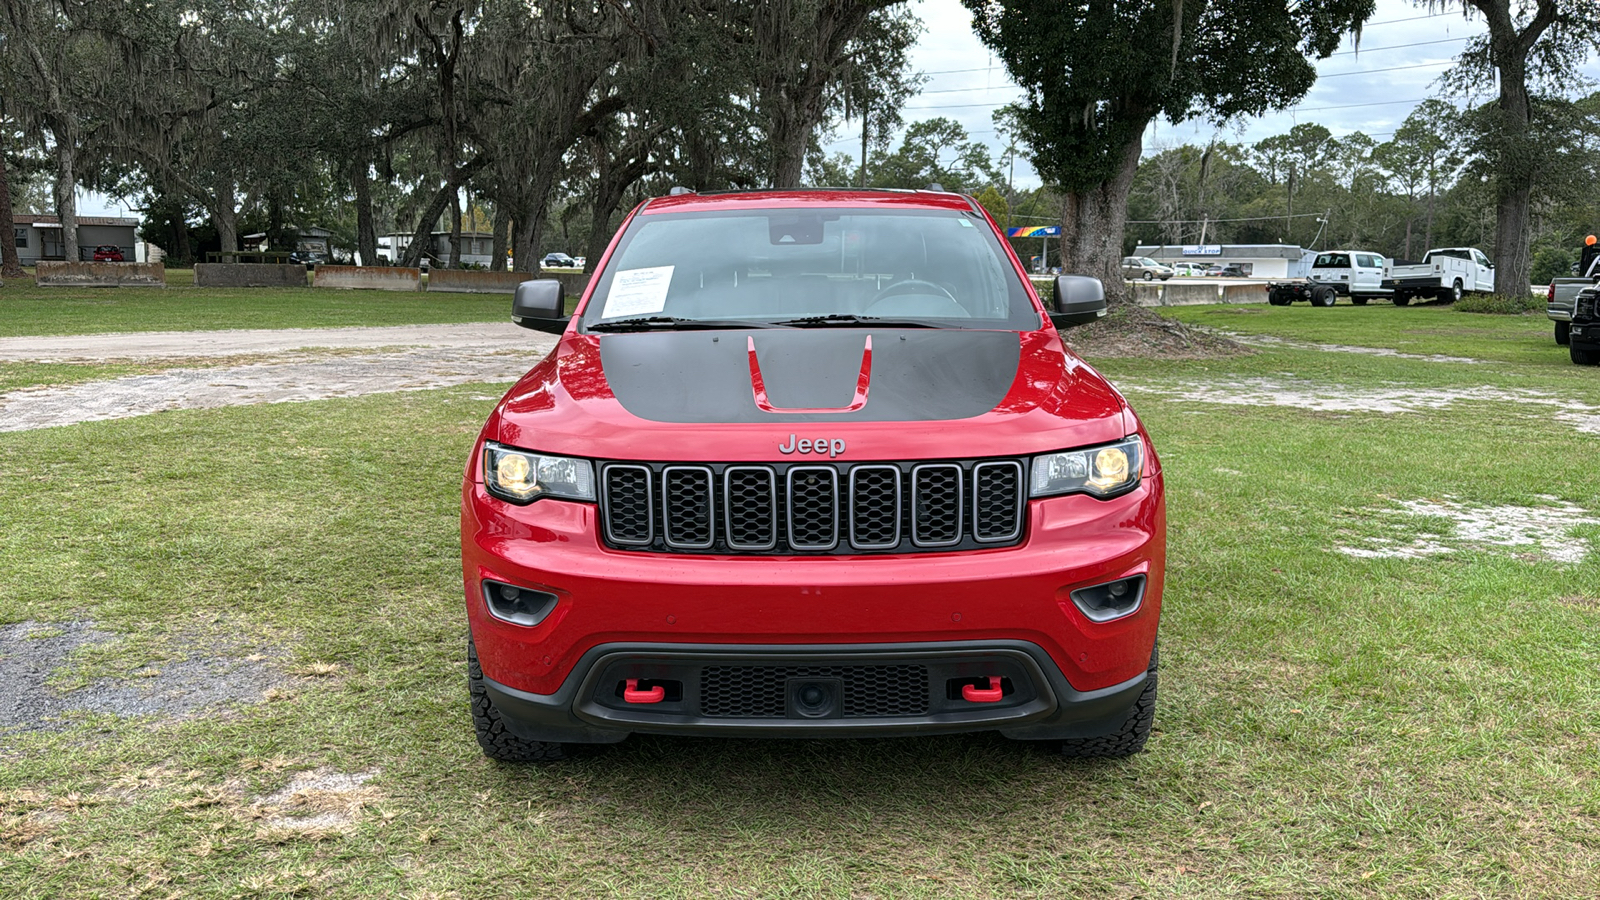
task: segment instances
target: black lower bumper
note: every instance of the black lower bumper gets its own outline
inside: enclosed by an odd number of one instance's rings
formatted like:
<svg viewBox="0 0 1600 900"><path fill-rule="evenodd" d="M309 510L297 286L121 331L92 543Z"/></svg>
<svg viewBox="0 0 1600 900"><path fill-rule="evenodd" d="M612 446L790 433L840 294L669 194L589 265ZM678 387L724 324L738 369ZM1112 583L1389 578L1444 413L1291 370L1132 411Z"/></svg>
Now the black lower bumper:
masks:
<svg viewBox="0 0 1600 900"><path fill-rule="evenodd" d="M1427 277L1412 277L1397 279L1385 279L1381 281L1381 288L1393 291L1403 291L1415 293L1428 292L1436 292L1445 289L1441 286L1439 276L1431 276Z"/></svg>
<svg viewBox="0 0 1600 900"><path fill-rule="evenodd" d="M1042 740L1099 736L1121 727L1144 687L1146 674L1098 691L1076 691L1041 647L1021 640L859 645L603 645L588 651L556 694L528 694L485 679L485 688L509 730L529 740L594 743L620 741L630 733L748 737L856 737L998 731L1013 738Z"/></svg>

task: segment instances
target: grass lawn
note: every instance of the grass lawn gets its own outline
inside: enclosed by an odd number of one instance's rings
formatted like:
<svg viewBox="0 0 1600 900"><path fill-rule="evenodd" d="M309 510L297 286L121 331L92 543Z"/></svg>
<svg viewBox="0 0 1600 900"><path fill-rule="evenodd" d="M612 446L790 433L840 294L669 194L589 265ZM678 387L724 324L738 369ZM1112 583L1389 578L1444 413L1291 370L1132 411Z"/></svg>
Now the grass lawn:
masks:
<svg viewBox="0 0 1600 900"><path fill-rule="evenodd" d="M226 289L193 287L191 270L168 270L169 285L164 288L127 287L115 288L37 287L29 279L8 281L0 290L0 336L78 334L136 331L185 331L218 329L365 326L492 321L509 321L510 296L361 290L249 288Z"/></svg>
<svg viewBox="0 0 1600 900"><path fill-rule="evenodd" d="M85 620L105 634L51 676L59 690L144 681L208 658L252 659L282 675L253 702L179 721L72 712L68 729L0 735L0 896L11 897L1081 897L1593 897L1600 885L1600 472L1583 415L1600 415L1600 373L1534 346L1533 322L1422 309L1181 308L1181 318L1313 342L1490 358L1479 366L1280 347L1228 360L1108 360L1098 366L1126 389L1157 441L1169 483L1170 555L1157 729L1145 754L1122 762L1074 762L990 735L845 742L699 740L644 737L552 767L492 764L478 753L467 716L457 522L460 467L500 385L165 414L0 436L0 624L25 623L42 642ZM1546 544L1495 544L1503 530L1462 537L1461 508L1497 522L1518 510L1538 521L1573 516ZM1350 407L1376 396L1420 399L1407 411L1382 413ZM153 301L142 313L165 316L178 301ZM1325 407L1288 402L1315 393Z"/></svg>

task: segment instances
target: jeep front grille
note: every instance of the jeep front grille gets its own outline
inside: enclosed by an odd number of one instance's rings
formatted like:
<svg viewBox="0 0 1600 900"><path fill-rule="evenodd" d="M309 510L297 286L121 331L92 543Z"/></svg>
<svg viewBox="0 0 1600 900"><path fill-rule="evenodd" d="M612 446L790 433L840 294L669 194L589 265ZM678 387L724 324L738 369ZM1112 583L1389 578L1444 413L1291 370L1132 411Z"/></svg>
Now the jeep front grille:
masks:
<svg viewBox="0 0 1600 900"><path fill-rule="evenodd" d="M729 554L844 554L975 549L1017 543L1022 537L1027 479L1022 461L1006 459L923 463L919 462L727 464L602 463L600 508L604 543L618 549Z"/></svg>

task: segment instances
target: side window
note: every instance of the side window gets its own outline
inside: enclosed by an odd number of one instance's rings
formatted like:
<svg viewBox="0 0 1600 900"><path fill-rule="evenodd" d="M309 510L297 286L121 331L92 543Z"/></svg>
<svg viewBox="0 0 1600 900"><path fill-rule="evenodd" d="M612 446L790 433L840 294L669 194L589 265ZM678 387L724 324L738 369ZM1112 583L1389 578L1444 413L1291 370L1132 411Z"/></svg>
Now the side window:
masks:
<svg viewBox="0 0 1600 900"><path fill-rule="evenodd" d="M1488 259L1481 251L1473 250L1473 255L1476 261L1480 266L1489 267L1490 263Z"/></svg>
<svg viewBox="0 0 1600 900"><path fill-rule="evenodd" d="M22 227L18 227L14 229L15 241L16 248L27 248L28 244L27 229Z"/></svg>

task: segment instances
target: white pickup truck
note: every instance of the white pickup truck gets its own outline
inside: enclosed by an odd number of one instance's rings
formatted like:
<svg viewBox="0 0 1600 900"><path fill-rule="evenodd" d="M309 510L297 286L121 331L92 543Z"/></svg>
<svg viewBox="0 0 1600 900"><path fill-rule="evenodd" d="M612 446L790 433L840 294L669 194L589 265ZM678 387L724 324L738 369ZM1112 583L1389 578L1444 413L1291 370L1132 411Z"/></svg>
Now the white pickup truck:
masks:
<svg viewBox="0 0 1600 900"><path fill-rule="evenodd" d="M1421 264L1396 261L1380 285L1391 292L1393 301L1397 306L1406 306L1414 297L1427 296L1453 302L1470 292L1492 293L1494 289L1494 267L1486 255L1476 248L1441 248L1427 251Z"/></svg>

